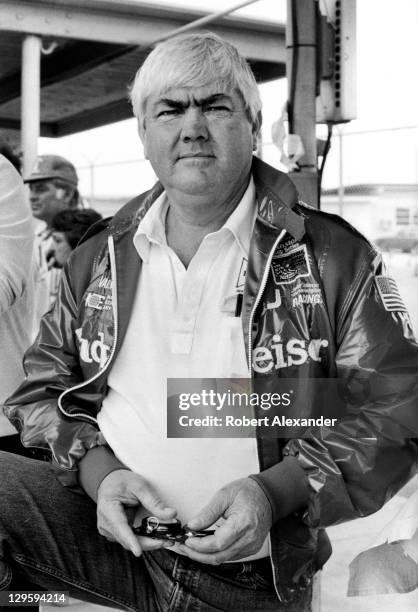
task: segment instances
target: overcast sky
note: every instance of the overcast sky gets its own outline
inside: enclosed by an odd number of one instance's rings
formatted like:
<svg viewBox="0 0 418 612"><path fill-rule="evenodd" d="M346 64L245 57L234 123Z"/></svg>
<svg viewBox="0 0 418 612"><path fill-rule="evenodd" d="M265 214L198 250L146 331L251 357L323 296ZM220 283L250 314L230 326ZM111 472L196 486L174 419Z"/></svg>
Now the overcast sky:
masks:
<svg viewBox="0 0 418 612"><path fill-rule="evenodd" d="M357 0L357 97L358 119L343 127L345 133L358 131L418 125L418 91L416 62L418 57L418 0ZM92 189L99 195L130 195L142 190L152 183L154 177L146 162L135 161L143 155L133 119L59 139L40 139L40 153L57 153L67 156L80 168L81 190L88 196ZM362 136L344 136L344 179L346 184L370 182L418 182L418 129L388 131ZM264 109L265 128L263 138L266 142L271 141L270 127L280 114L287 95L287 82L283 79L261 86ZM261 0L236 13L269 21L286 22L286 0ZM325 187L338 185L338 149L336 141L330 153L324 178ZM206 9L209 4L190 0L165 0L162 4ZM274 146L265 146L265 159L278 167L280 154ZM211 0L210 7L214 11L237 5L237 1ZM90 171L82 168L96 163L93 184ZM118 161L114 166L102 165ZM132 159L130 164L118 163Z"/></svg>

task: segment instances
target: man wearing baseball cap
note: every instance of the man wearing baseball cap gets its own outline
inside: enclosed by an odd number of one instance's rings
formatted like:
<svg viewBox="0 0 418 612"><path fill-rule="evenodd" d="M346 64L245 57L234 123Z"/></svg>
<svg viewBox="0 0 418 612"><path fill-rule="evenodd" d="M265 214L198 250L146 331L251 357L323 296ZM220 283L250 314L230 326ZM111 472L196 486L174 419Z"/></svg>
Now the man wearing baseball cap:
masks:
<svg viewBox="0 0 418 612"><path fill-rule="evenodd" d="M38 158L31 174L24 182L30 185L30 197L33 216L49 225L52 218L57 212L69 208L77 208L79 204L78 177L75 169L72 163L65 158L55 155L43 155Z"/></svg>
<svg viewBox="0 0 418 612"><path fill-rule="evenodd" d="M80 196L78 190L78 178L75 168L71 162L63 157L56 155L43 155L38 157L31 174L23 181L29 185L32 214L39 222L36 232L35 243L35 280L36 286L34 328L32 336L36 335L40 319L49 309L55 300L61 271L54 267L52 231L50 225L55 214L65 209L77 209L80 205Z"/></svg>

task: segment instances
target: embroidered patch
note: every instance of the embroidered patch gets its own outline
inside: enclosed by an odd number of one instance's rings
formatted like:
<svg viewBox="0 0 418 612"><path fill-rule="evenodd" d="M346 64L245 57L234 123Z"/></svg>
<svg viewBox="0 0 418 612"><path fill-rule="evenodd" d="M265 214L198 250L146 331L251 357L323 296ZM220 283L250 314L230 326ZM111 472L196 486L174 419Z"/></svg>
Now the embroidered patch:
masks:
<svg viewBox="0 0 418 612"><path fill-rule="evenodd" d="M315 282L308 283L310 282L299 281L295 286L291 288L291 303L293 308L297 308L307 304L313 305L322 304L323 302L322 296L319 284Z"/></svg>
<svg viewBox="0 0 418 612"><path fill-rule="evenodd" d="M405 305L399 293L395 280L387 276L376 276L376 283L379 294L385 309L390 312L394 311L398 312L400 311L407 312Z"/></svg>
<svg viewBox="0 0 418 612"><path fill-rule="evenodd" d="M276 284L288 284L293 282L300 278L310 276L311 273L309 261L306 245L302 245L283 254L280 254L274 257L272 261L271 267L274 278Z"/></svg>
<svg viewBox="0 0 418 612"><path fill-rule="evenodd" d="M99 279L99 285L98 283L99 288L104 288L110 290L112 285L111 278L107 275L102 275Z"/></svg>
<svg viewBox="0 0 418 612"><path fill-rule="evenodd" d="M93 308L93 309L102 310L103 308L103 303L105 299L105 297L106 296L95 293L91 293L91 292L87 294L85 302L86 307Z"/></svg>
<svg viewBox="0 0 418 612"><path fill-rule="evenodd" d="M276 258L279 255L288 253L289 251L293 251L300 244L295 238L291 237L286 234L286 235L282 241L278 244L276 248L275 254Z"/></svg>
<svg viewBox="0 0 418 612"><path fill-rule="evenodd" d="M111 295L103 295L93 292L89 292L86 297L85 302L85 307L100 310L110 310L112 306L112 300Z"/></svg>

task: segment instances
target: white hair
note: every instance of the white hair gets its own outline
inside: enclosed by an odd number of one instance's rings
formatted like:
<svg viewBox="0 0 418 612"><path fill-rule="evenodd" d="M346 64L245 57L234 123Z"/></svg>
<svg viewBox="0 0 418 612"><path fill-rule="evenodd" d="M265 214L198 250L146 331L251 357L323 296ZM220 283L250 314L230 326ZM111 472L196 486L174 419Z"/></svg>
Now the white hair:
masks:
<svg viewBox="0 0 418 612"><path fill-rule="evenodd" d="M234 46L211 32L205 33L196 33L175 37L159 44L155 48L148 56L136 74L130 93L134 114L138 119L140 129L142 130L147 100L151 94L159 95L175 87L201 87L213 82L225 84L232 89L236 89L242 98L249 121L254 125L259 117L262 106L258 87L250 67Z"/></svg>

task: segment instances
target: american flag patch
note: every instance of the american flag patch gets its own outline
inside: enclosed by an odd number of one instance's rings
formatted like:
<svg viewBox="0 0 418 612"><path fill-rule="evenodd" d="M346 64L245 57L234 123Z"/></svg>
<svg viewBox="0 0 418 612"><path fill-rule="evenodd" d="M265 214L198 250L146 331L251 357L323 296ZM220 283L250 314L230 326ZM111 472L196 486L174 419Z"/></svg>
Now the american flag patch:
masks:
<svg viewBox="0 0 418 612"><path fill-rule="evenodd" d="M395 280L390 277L384 276L376 276L376 281L379 294L386 310L392 312L407 311L404 303L399 293Z"/></svg>

